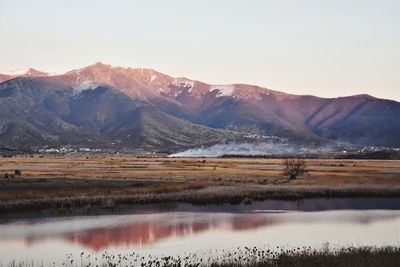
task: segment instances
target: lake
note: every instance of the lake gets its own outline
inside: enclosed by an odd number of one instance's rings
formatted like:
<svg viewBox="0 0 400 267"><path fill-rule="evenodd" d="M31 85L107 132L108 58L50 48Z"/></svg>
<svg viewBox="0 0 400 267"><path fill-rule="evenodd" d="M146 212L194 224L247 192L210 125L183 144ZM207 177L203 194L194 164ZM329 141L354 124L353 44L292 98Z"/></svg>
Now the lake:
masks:
<svg viewBox="0 0 400 267"><path fill-rule="evenodd" d="M21 261L26 260L48 263L61 263L71 252L73 257L79 258L80 253L98 255L104 252L128 254L134 252L144 255L160 256L165 255L179 255L196 252L207 255L246 246L276 249L277 246L286 248L308 246L315 248L321 248L329 243L329 247L346 246L371 246L400 245L400 199L382 198L372 198L370 199L311 199L294 201L271 200L254 202L250 205L223 205L195 206L188 204L176 204L140 206L109 214L97 211L85 215L53 216L42 214L33 217L32 214L18 214L11 216L2 215L0 222L0 263L7 264L13 260Z"/></svg>

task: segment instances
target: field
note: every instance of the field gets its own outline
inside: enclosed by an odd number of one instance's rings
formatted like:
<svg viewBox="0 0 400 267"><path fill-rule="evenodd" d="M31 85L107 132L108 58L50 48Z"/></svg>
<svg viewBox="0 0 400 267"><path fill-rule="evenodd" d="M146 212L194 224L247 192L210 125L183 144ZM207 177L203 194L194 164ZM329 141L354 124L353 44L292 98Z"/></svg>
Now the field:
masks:
<svg viewBox="0 0 400 267"><path fill-rule="evenodd" d="M147 203L177 201L197 203L234 202L248 201L271 198L295 198L344 196L348 197L379 196L400 196L400 161L362 160L320 160L314 159L306 160L307 174L292 181L282 176L283 159L227 158L145 158L118 155L114 156L89 155L71 156L36 156L0 157L0 211L39 209L69 209L103 207L113 208L134 203ZM7 179L3 178L5 173L14 173L15 170L21 170L22 175Z"/></svg>

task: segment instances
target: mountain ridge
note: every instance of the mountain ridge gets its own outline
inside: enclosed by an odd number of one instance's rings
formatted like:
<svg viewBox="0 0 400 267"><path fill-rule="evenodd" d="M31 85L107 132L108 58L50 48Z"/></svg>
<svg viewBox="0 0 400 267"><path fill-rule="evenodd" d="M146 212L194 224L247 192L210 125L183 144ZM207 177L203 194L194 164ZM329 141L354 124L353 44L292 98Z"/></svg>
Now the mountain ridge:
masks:
<svg viewBox="0 0 400 267"><path fill-rule="evenodd" d="M381 99L365 94L332 98L326 98L309 95L294 95L254 85L242 84L214 85L181 77L172 77L152 69L116 67L98 62L97 63L61 74L51 75L41 71L31 72L37 76L22 75L14 76L5 81L0 74L0 101L2 94L5 98L12 90L4 84L18 83L18 79L25 79L26 84L31 80L42 82L45 88L52 84L56 87L68 87L70 96L67 101L70 114L76 114L76 99L82 92L89 95L100 88L116 91L105 97L99 98L102 102L102 108L106 110L112 108L118 110L119 106L113 102L115 97L139 103L152 109L145 108L145 122L140 128L145 132L147 125L152 125L153 134L147 134L153 138L152 144L156 144L155 137L161 138L167 134L185 144L181 147L190 147L190 143L183 140L192 140L194 146L208 143L196 142L189 135L197 136L188 125L198 125L203 127L200 132L206 132L219 138L212 139L213 143L225 140L213 130L221 131L231 139L239 138L234 133L251 133L269 136L278 136L289 139L315 142L336 141L363 145L400 146L400 138L396 133L400 132L400 103L394 100ZM104 126L98 124L97 116L105 116L99 109L97 113L77 114L72 121L62 117L63 123L81 127L91 124L99 136L106 134L108 138L117 138L108 129L98 130ZM119 113L107 113L117 126L121 122ZM87 108L95 108L98 102L85 98ZM38 104L57 106L55 99L42 101ZM139 131L126 124L124 134L129 135L128 131ZM163 149L173 143L164 141L157 148ZM184 137L176 134L180 129L185 129ZM133 147L140 145L125 140ZM167 125L168 120L176 129ZM167 133L160 135L165 127ZM179 149L179 145L173 145L174 149ZM85 123L80 119L87 117ZM124 94L116 97L117 92ZM137 121L143 117L134 117ZM0 125L5 124L0 119ZM18 124L18 117L14 122ZM25 86L27 91L30 86ZM32 90L38 88L32 86ZM2 132L0 127L0 137Z"/></svg>
<svg viewBox="0 0 400 267"><path fill-rule="evenodd" d="M221 86L221 87L228 86L251 86L260 89L280 94L294 97L307 96L312 96L317 98L326 99L332 99L352 97L368 97L385 100L389 100L399 102L399 101L392 99L378 97L364 93L357 94L332 97L325 97L306 94L299 94L287 93L279 90L273 89L263 86L244 83L232 83L222 84L205 82L195 79L188 78L183 76L171 76L163 73L151 68L129 67L114 66L112 65L100 62L96 62L96 63L61 73L54 73L42 71L32 68L25 69L25 73L31 71L38 74L21 73L19 74L10 74L15 71L10 71L0 72L0 76L7 76L5 80L0 80L2 82L13 78L20 77L61 77L70 75L81 72L83 70L90 70L102 68L111 69L120 71L137 72L154 74L169 78L169 79L179 81L187 81L194 82L216 87Z"/></svg>

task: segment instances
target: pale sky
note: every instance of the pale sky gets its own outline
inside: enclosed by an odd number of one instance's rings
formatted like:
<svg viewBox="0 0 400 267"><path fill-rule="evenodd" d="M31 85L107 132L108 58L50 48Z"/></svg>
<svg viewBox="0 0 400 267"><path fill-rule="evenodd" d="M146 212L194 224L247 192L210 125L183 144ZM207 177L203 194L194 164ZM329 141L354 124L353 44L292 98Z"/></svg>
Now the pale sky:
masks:
<svg viewBox="0 0 400 267"><path fill-rule="evenodd" d="M129 1L93 0L0 0L0 72L30 67L49 72L63 72L100 61L111 65L152 68L173 76L182 76L215 84L232 83L243 83L254 84L289 93L315 95L329 97L366 93L379 97L400 100L400 0L390 0L237 0L158 0Z"/></svg>

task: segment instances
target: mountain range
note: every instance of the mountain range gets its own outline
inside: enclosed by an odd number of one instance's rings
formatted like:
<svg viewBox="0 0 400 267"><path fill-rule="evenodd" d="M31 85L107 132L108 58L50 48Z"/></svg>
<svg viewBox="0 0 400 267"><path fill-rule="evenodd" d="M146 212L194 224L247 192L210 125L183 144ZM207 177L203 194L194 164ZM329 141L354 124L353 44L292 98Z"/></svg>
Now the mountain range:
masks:
<svg viewBox="0 0 400 267"><path fill-rule="evenodd" d="M258 141L266 138L277 137L304 143L324 143L337 142L364 145L400 147L400 103L392 100L380 99L367 95L361 95L333 98L324 98L306 95L293 95L257 86L244 84L214 85L186 78L169 76L151 69L115 67L100 63L92 65L60 74L50 74L33 69L0 74L0 147L22 149L34 147L70 145L166 152L230 141Z"/></svg>

